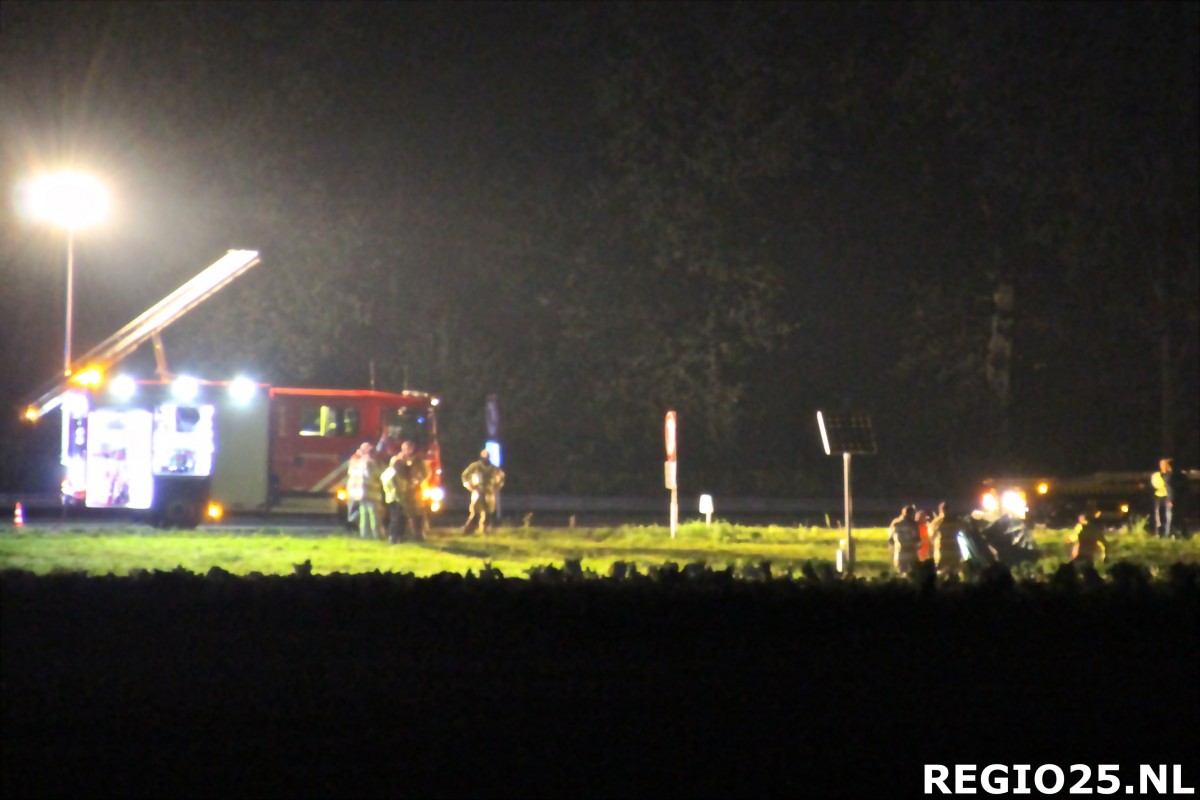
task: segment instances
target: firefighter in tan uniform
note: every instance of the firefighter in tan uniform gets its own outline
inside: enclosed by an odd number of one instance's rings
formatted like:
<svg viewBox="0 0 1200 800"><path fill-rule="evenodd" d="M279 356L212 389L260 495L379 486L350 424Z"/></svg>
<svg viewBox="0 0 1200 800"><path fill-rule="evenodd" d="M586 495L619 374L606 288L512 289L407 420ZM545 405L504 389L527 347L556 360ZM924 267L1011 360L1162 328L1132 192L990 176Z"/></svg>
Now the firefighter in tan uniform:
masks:
<svg viewBox="0 0 1200 800"><path fill-rule="evenodd" d="M893 551L893 561L896 572L901 575L909 575L916 563L921 542L920 532L916 518L916 508L912 504L903 508L899 517L893 520L889 527L889 542Z"/></svg>
<svg viewBox="0 0 1200 800"><path fill-rule="evenodd" d="M961 551L958 544L957 536L964 523L963 519L947 512L945 501L939 504L937 514L929 525L930 538L933 544L933 555L938 574L946 574L957 573L961 565Z"/></svg>
<svg viewBox="0 0 1200 800"><path fill-rule="evenodd" d="M392 477L397 515L403 514L405 535L410 536L417 541L424 541L428 528L427 510L422 497L422 485L429 476L428 464L416 453L412 442L406 440L401 445L399 453L393 458L390 467L393 473ZM390 528L390 538L394 544L400 537L400 526L398 520L396 524Z"/></svg>
<svg viewBox="0 0 1200 800"><path fill-rule="evenodd" d="M494 516L496 505L496 493L503 485L505 477L504 471L491 463L488 451L484 450L480 454L480 459L467 467L461 475L462 486L471 493L469 517L463 527L463 532L468 534L473 520L478 519L478 532L484 533L490 517Z"/></svg>

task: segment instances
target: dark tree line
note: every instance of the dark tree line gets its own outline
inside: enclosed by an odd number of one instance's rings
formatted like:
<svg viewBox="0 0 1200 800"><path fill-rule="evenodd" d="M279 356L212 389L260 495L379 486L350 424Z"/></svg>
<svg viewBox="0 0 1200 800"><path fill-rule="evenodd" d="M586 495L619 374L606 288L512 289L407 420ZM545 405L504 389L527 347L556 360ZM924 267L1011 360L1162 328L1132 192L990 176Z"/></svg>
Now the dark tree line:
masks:
<svg viewBox="0 0 1200 800"><path fill-rule="evenodd" d="M1163 451L1197 462L1197 5L1185 4L782 5L778 4L417 5L405 4L16 4L1 9L0 82L7 186L42 161L71 156L108 165L120 185L123 222L80 239L79 340L97 341L232 246L260 248L265 263L167 332L171 366L221 376L241 369L278 383L421 388L440 394L448 462L464 462L481 443L483 397L498 393L514 492L652 493L660 483L662 412L679 410L684 486L730 494L836 494L839 469L819 451L815 409L857 408L875 413L882 454L862 467L864 487L891 492L969 484L990 472L1143 469ZM13 407L55 370L61 347L61 237L6 214L2 257L5 395ZM4 423L3 485L27 484L29 436L16 434L14 412Z"/></svg>

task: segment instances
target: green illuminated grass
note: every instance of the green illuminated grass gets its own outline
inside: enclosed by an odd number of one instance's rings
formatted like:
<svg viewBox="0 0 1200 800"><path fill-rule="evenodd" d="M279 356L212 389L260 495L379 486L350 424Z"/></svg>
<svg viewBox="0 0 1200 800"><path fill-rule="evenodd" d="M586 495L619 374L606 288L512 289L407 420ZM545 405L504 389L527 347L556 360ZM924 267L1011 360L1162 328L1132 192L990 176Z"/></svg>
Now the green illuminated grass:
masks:
<svg viewBox="0 0 1200 800"><path fill-rule="evenodd" d="M464 574L491 566L509 577L525 577L532 568L578 560L582 569L606 576L614 562L635 563L641 572L668 563L704 563L714 569L739 568L770 562L773 574L797 573L805 562L832 562L842 533L839 529L771 526L744 526L718 522L709 527L699 522L681 525L674 540L663 526L631 526L579 529L503 528L485 537L465 537L452 529L434 531L428 542L395 545L360 540L337 528L294 531L267 527L250 531L160 531L143 527L93 529L32 526L0 529L0 568L17 568L44 574L58 569L97 575L127 575L136 570L170 570L179 567L201 575L215 566L234 574L292 574L298 564L309 561L314 574L392 572L426 576L446 572ZM1137 533L1122 533L1109 536L1110 563L1127 559L1155 569L1176 562L1200 562L1200 540L1162 541ZM856 529L858 574L870 578L891 574L885 528ZM1029 571L1049 573L1069 557L1065 531L1040 531L1036 536L1044 558Z"/></svg>

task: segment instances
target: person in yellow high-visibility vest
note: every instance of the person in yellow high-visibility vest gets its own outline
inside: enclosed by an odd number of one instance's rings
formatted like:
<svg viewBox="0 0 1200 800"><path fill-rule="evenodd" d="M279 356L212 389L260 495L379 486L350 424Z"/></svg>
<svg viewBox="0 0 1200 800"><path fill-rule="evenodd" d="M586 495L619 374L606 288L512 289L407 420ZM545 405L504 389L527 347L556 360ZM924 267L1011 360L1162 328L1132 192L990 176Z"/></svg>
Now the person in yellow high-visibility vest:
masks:
<svg viewBox="0 0 1200 800"><path fill-rule="evenodd" d="M1151 481L1154 497L1154 534L1163 538L1170 538L1172 534L1173 509L1175 496L1174 477L1171 460L1164 457L1159 463L1159 471L1152 474Z"/></svg>

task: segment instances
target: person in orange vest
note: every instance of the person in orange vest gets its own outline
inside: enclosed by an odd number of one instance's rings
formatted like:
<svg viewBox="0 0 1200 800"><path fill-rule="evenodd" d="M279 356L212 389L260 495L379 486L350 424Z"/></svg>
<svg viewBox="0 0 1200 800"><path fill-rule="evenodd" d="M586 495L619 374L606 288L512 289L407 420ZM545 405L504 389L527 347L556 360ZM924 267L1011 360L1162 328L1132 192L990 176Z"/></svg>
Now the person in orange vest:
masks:
<svg viewBox="0 0 1200 800"><path fill-rule="evenodd" d="M1080 514L1078 518L1078 524L1068 538L1068 543L1072 544L1071 556L1073 561L1098 561L1102 563L1106 560L1106 541L1102 527L1085 514Z"/></svg>
<svg viewBox="0 0 1200 800"><path fill-rule="evenodd" d="M919 561L926 561L930 559L931 553L931 546L929 528L929 517L927 512L923 510L918 510L915 515L915 519L918 529L920 540L917 557Z"/></svg>

